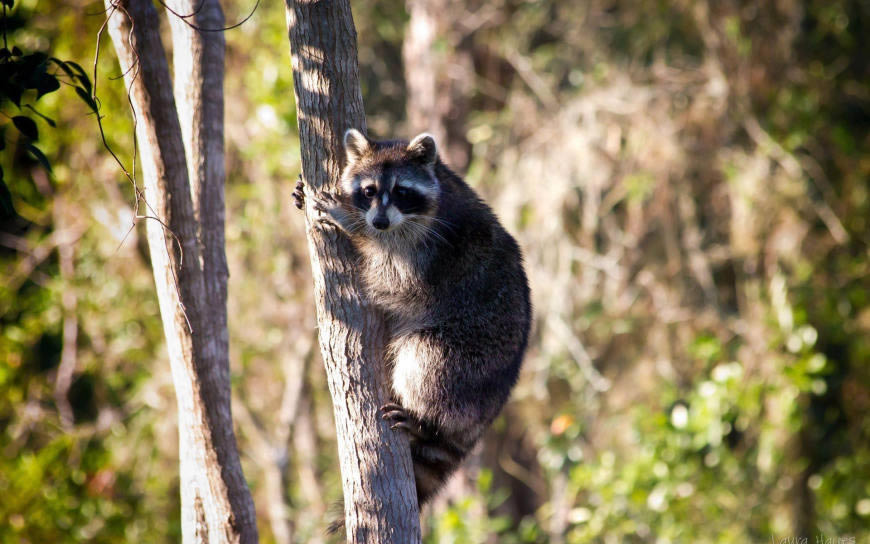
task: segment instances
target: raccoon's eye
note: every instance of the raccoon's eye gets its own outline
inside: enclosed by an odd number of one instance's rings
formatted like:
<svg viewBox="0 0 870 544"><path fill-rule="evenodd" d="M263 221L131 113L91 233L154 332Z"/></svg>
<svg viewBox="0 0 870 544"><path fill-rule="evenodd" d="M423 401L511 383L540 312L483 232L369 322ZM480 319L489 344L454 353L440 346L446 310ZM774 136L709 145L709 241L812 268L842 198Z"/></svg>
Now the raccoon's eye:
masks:
<svg viewBox="0 0 870 544"><path fill-rule="evenodd" d="M395 189L395 194L400 197L404 197L408 195L410 191L406 188L401 186L397 186Z"/></svg>
<svg viewBox="0 0 870 544"><path fill-rule="evenodd" d="M363 189L363 193L367 198L371 198L375 196L376 192L376 190L374 186L368 186Z"/></svg>

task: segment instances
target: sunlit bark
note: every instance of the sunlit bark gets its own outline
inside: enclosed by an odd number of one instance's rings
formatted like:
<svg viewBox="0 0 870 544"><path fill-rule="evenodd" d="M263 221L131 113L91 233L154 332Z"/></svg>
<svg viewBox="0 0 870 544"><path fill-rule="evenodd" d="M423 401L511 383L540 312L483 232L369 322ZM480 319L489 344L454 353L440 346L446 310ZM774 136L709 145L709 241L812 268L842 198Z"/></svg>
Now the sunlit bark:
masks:
<svg viewBox="0 0 870 544"><path fill-rule="evenodd" d="M354 251L348 239L333 228L323 228L317 224L317 212L311 207L310 199L305 211L321 348L333 402L345 501L345 523L348 541L357 543L420 542L420 532L417 503L407 437L390 430L386 422L379 417L378 408L386 399L381 362L385 332L383 317L361 297L359 282L354 269ZM346 0L329 2L287 0L287 12L304 175L308 190L336 190L343 155L342 136L345 130L352 127L365 130L365 118L359 84L356 48L356 34L349 4Z"/></svg>

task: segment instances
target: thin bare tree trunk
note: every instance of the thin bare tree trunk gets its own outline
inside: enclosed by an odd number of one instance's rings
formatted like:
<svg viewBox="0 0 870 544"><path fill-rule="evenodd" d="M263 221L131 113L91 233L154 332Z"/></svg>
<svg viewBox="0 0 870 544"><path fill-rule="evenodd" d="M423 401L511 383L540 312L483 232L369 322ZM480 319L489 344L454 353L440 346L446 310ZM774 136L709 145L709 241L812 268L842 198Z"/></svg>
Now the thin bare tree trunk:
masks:
<svg viewBox="0 0 870 544"><path fill-rule="evenodd" d="M55 382L54 396L62 424L65 429L71 429L74 423L74 414L68 395L73 379L77 364L77 340L78 334L77 301L77 292L74 287L75 259L75 243L71 240L64 240L58 243L58 262L61 279L67 286L63 291L61 302L63 313L62 345L61 358ZM67 230L67 200L64 195L58 194L55 198L53 213L56 228L62 232Z"/></svg>
<svg viewBox="0 0 870 544"><path fill-rule="evenodd" d="M467 169L471 156L471 146L467 138L467 117L470 110L470 100L476 76L471 52L472 32L463 28L463 20L470 17L468 3L454 0L406 0L409 17L402 50L407 91L406 108L410 133L430 132L436 139L450 166L460 171ZM446 44L446 49L437 47L439 41Z"/></svg>
<svg viewBox="0 0 870 544"><path fill-rule="evenodd" d="M160 39L158 14L149 0L106 1L109 31L120 61L136 117L147 208L147 228L150 253L178 405L183 538L185 542L254 542L258 540L253 503L242 473L232 425L225 308L226 268L223 252L223 184L222 127L215 127L213 116L222 119L222 91L213 78L222 79L223 39L206 41L200 36L189 36L188 50L179 50L181 38L177 38L176 73L179 81L178 92L183 94L185 133L194 183L192 192L186 156L165 53ZM188 14L199 8L203 18L192 18L197 26L219 25L222 18L217 0L203 0L202 5L177 8ZM180 60L184 52L193 57L188 64Z"/></svg>
<svg viewBox="0 0 870 544"><path fill-rule="evenodd" d="M169 4L176 14L197 14L185 19L169 13L173 46L174 92L186 155L194 212L198 225L198 239L203 261L204 278L208 304L213 308L221 355L228 357L227 315L226 308L228 269L226 260L224 231L225 211L224 99L223 94L225 41L224 32L195 30L191 25L205 29L221 29L224 25L224 16L218 0L175 0Z"/></svg>
<svg viewBox="0 0 870 544"><path fill-rule="evenodd" d="M442 0L427 1L423 0L410 0L406 2L409 19L405 33L402 50L407 91L406 106L408 121L412 132L429 131L441 145L446 141L446 129L438 108L438 88L439 66L434 49L439 30L437 22L437 12L446 8L446 3Z"/></svg>
<svg viewBox="0 0 870 544"><path fill-rule="evenodd" d="M419 517L408 440L403 434L393 432L379 416L378 408L386 400L382 362L385 328L383 317L361 297L360 285L353 265L354 251L349 240L334 229L317 227L317 215L309 200L305 210L321 348L333 402L345 502L345 518L348 541L356 543L396 542L411 543L420 541ZM365 131L365 119L359 83L356 48L356 34L348 1L286 1L304 176L310 190L336 190L343 156L342 137L345 130L352 127Z"/></svg>

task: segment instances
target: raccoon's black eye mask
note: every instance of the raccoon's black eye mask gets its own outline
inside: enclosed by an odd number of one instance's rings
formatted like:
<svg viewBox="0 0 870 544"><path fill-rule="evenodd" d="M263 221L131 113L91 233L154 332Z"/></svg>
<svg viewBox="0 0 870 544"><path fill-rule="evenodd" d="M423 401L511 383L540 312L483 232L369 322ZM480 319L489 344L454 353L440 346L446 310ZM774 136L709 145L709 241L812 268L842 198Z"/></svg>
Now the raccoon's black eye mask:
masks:
<svg viewBox="0 0 870 544"><path fill-rule="evenodd" d="M418 214L426 212L429 208L429 203L424 195L412 189L400 186L396 186L393 192L394 196L393 203L403 214Z"/></svg>
<svg viewBox="0 0 870 544"><path fill-rule="evenodd" d="M351 196L354 206L362 210L367 210L370 206L371 199L376 195L377 191L376 187L372 185L364 187L359 187L354 190Z"/></svg>

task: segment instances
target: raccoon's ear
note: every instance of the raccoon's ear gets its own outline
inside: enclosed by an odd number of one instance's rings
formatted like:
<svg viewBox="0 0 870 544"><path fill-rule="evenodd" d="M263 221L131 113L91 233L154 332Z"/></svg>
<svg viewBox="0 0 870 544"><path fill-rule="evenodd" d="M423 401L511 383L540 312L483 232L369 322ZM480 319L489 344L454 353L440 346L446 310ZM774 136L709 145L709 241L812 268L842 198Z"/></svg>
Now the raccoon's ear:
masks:
<svg viewBox="0 0 870 544"><path fill-rule="evenodd" d="M354 128L350 128L345 132L343 141L348 163L355 162L369 151L371 147L371 142L361 132Z"/></svg>
<svg viewBox="0 0 870 544"><path fill-rule="evenodd" d="M436 162L437 156L437 148L433 136L427 133L422 133L414 138L409 144L407 148L407 152L410 157L426 165L432 165Z"/></svg>

